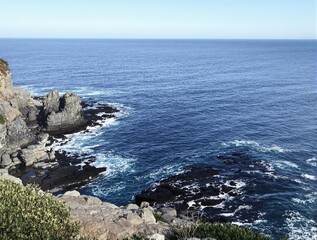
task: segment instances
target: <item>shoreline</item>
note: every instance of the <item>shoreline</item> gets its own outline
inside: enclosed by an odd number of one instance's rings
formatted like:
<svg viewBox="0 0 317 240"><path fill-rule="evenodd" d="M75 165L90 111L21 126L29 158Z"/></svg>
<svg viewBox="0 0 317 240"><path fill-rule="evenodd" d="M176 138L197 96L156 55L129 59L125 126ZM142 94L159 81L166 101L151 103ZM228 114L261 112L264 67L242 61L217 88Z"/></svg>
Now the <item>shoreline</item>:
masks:
<svg viewBox="0 0 317 240"><path fill-rule="evenodd" d="M34 183L40 186L41 190L47 190L55 194L61 193L67 191L76 189L87 184L104 172L107 171L107 167L102 167L98 168L91 165L96 160L95 157L88 154L73 154L63 150L63 146L68 144L66 143L71 140L67 135L72 134L84 134L89 133L89 128L104 128L103 123L109 119L117 117L114 114L121 111L106 104L102 104L97 102L86 102L82 101L83 110L83 114L86 120L85 124L74 127L65 131L49 133L49 138L45 145L48 152L55 151L55 160L51 161L45 161L36 163L32 166L27 167L23 166L18 167L9 171L13 176L21 178L23 184L27 184ZM54 148L60 148L57 150Z"/></svg>

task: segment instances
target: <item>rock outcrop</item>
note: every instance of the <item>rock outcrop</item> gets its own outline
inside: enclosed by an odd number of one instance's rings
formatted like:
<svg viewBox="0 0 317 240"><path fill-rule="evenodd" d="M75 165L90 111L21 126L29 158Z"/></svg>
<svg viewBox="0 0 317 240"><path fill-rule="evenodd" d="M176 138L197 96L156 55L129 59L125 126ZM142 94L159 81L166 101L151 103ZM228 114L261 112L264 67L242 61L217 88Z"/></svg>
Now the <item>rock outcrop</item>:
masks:
<svg viewBox="0 0 317 240"><path fill-rule="evenodd" d="M29 93L24 90L15 87L12 82L10 70L7 62L0 59L0 168L10 168L21 163L26 166L30 166L36 162L48 160L54 160L54 153L48 153L45 146L49 135L43 135L42 132L44 131L52 133L64 133L73 130L86 123L82 110L81 101L79 97L72 93L67 93L60 98L58 91L53 91L46 95L43 100L32 98Z"/></svg>
<svg viewBox="0 0 317 240"><path fill-rule="evenodd" d="M125 207L119 207L110 203L102 202L99 198L81 195L77 192L73 191L71 192L66 192L62 197L58 198L71 207L71 216L73 220L80 223L82 233L96 239L120 239L131 236L135 234L151 237L151 239L165 239L164 236L169 228L168 224L160 221L156 221L154 214L154 209L150 207L142 208L136 205L131 208L131 203Z"/></svg>
<svg viewBox="0 0 317 240"><path fill-rule="evenodd" d="M71 93L67 93L60 97L58 91L52 91L44 97L43 104L43 108L45 117L44 120L45 131L49 132L58 133L63 133L78 128L86 122L83 116L82 107L80 98L75 94Z"/></svg>
<svg viewBox="0 0 317 240"><path fill-rule="evenodd" d="M32 143L36 142L36 136L32 133L25 122L24 117L20 110L28 105L32 105L32 101L30 95L25 92L25 91L18 89L13 86L8 65L4 60L0 60L0 167L10 167L16 164L21 163L18 158L18 152L22 148Z"/></svg>

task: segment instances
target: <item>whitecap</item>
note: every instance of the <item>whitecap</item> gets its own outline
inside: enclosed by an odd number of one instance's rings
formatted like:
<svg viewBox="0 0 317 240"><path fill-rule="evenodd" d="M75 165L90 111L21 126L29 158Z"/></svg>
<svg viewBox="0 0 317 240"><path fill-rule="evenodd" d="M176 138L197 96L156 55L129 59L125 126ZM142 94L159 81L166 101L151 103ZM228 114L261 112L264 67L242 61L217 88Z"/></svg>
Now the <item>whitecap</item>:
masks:
<svg viewBox="0 0 317 240"><path fill-rule="evenodd" d="M244 209L248 210L252 209L252 206L250 205L240 205L234 212L228 213L223 213L219 214L220 216L229 217L233 216L238 212Z"/></svg>
<svg viewBox="0 0 317 240"><path fill-rule="evenodd" d="M301 174L301 176L307 179L312 180L316 180L316 176L307 174Z"/></svg>
<svg viewBox="0 0 317 240"><path fill-rule="evenodd" d="M274 161L274 165L279 168L282 169L290 168L294 168L299 169L299 166L295 163L288 161L276 161L275 163Z"/></svg>
<svg viewBox="0 0 317 240"><path fill-rule="evenodd" d="M306 163L312 166L315 166L316 168L317 164L317 158L316 157L312 157L308 159L307 158Z"/></svg>
<svg viewBox="0 0 317 240"><path fill-rule="evenodd" d="M285 149L281 147L276 145L268 146L260 145L258 142L250 140L233 140L235 141L224 142L223 141L222 146L226 148L234 146L237 147L250 147L256 150L256 151L265 152L273 152L280 153L291 152L291 150Z"/></svg>
<svg viewBox="0 0 317 240"><path fill-rule="evenodd" d="M95 155L96 157L96 161L91 164L92 165L96 167L107 167L107 171L103 173L105 174L103 175L111 176L116 175L114 174L125 172L131 169L137 159L130 157L125 157L115 154L111 151L107 153L99 153Z"/></svg>
<svg viewBox="0 0 317 240"><path fill-rule="evenodd" d="M286 224L288 229L289 229L289 234L288 239L291 240L299 240L306 239L317 240L317 231L316 222L312 219L307 218L298 212L294 211L287 211L284 215Z"/></svg>

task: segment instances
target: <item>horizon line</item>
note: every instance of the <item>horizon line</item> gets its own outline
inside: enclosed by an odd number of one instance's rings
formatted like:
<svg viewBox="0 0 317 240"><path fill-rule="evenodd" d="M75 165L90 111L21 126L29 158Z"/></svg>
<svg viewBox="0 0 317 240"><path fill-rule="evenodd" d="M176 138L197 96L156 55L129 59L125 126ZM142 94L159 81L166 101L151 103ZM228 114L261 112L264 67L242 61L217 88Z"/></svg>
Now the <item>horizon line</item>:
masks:
<svg viewBox="0 0 317 240"><path fill-rule="evenodd" d="M23 40L267 40L277 40L275 41L282 40L286 40L301 41L299 40L306 41L316 41L317 39L317 38L116 38L108 37L110 38L104 37L95 37L97 38L91 37L0 37L0 40L10 39Z"/></svg>

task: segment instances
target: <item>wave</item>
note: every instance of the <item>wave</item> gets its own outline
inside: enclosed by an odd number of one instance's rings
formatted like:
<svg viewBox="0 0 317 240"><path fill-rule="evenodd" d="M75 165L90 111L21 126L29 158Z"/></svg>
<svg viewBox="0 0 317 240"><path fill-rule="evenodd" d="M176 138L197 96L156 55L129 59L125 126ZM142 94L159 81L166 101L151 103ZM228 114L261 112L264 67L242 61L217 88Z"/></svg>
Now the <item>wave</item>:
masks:
<svg viewBox="0 0 317 240"><path fill-rule="evenodd" d="M131 157L125 157L118 155L111 151L110 151L106 153L98 153L94 156L96 156L96 161L91 164L92 165L98 167L107 167L107 171L103 175L111 176L114 174L121 172L125 172L130 169L131 169L132 165L135 163L136 159Z"/></svg>
<svg viewBox="0 0 317 240"><path fill-rule="evenodd" d="M311 180L316 180L317 179L316 176L308 174L301 174L301 177Z"/></svg>
<svg viewBox="0 0 317 240"><path fill-rule="evenodd" d="M286 218L285 222L290 232L289 233L288 239L291 240L300 240L304 239L317 240L317 230L316 223L314 220L306 218L298 212L288 210L284 215Z"/></svg>
<svg viewBox="0 0 317 240"><path fill-rule="evenodd" d="M233 147L249 147L257 151L262 152L271 152L280 153L291 152L291 150L285 149L281 147L276 145L268 146L260 145L258 142L250 140L233 140L235 141L224 142L223 141L222 146L226 148Z"/></svg>
<svg viewBox="0 0 317 240"><path fill-rule="evenodd" d="M308 164L315 167L317 166L317 158L316 157L312 157L306 160L307 165Z"/></svg>

